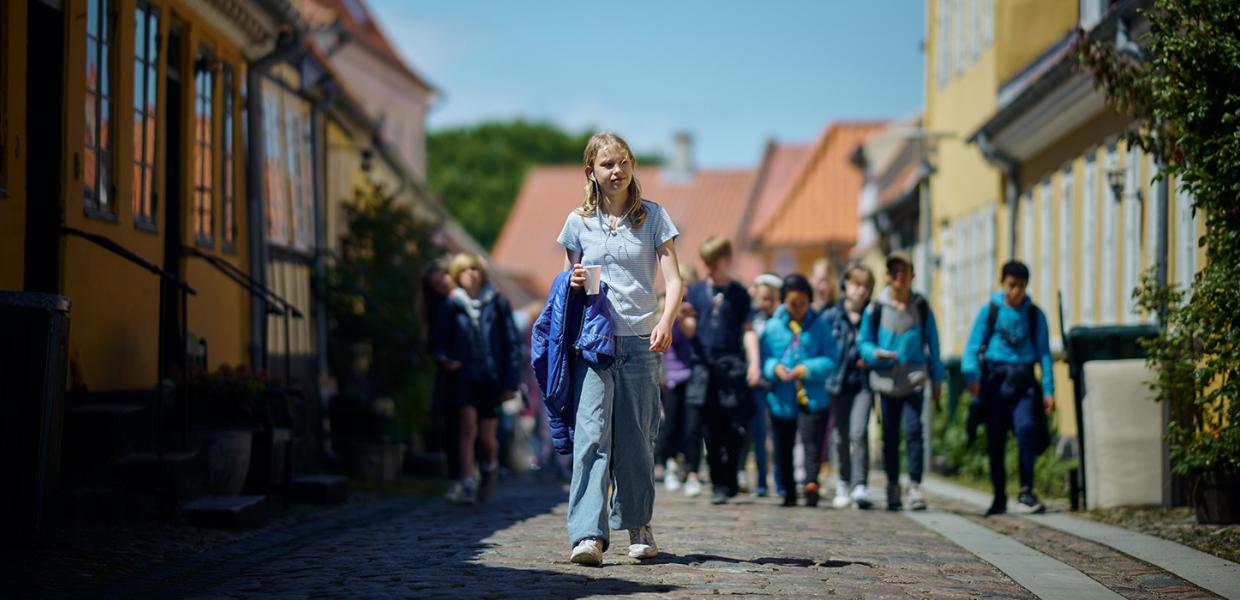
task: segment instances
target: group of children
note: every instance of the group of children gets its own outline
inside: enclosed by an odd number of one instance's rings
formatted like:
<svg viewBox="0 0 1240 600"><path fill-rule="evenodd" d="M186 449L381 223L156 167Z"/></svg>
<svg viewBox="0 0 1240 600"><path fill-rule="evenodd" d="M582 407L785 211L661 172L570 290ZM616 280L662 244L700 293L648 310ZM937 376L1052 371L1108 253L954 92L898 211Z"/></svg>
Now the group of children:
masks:
<svg viewBox="0 0 1240 600"><path fill-rule="evenodd" d="M728 239L712 235L698 251L708 271L703 279L682 265L682 278L689 284L672 333L673 343L664 361L663 418L655 453L666 489L696 496L703 490L697 469L704 444L712 488L711 503L722 504L742 491L747 449L753 448L757 479L751 490L758 496L769 495L767 432L773 433L775 491L785 506L818 506L822 494L818 474L828 455L835 464L836 486L830 504L835 508L871 508L874 504L868 488L869 425L876 400L882 435L882 463L887 476L886 507L890 510L927 508L921 484L925 461L922 416L927 391L937 405L945 375L934 312L925 298L913 291L914 265L908 253L895 251L886 258L887 285L875 294L875 276L861 264L850 265L835 283L824 263L815 267L811 280L802 275L760 274L747 289L731 277L732 251ZM1033 459L1047 447L1046 413L1053 409L1053 378L1045 315L1024 294L1030 272L1014 260L1003 267L1000 291L978 313L962 359L962 370L981 420L987 425L994 504L986 514L1006 512L1004 457L1008 430L1015 431L1019 446L1020 490L1018 505L1028 513L1045 510L1032 490ZM908 488L900 487L901 440L907 452ZM1033 369L1040 364L1041 383Z"/></svg>

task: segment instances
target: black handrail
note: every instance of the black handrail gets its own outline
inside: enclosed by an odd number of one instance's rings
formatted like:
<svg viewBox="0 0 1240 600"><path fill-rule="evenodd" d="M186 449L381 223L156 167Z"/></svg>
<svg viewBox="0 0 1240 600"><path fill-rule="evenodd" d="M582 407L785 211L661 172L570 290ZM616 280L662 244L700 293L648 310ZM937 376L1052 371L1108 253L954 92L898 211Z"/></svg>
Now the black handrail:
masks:
<svg viewBox="0 0 1240 600"><path fill-rule="evenodd" d="M175 285L183 291L191 295L197 295L197 291L182 279L149 262L115 242L103 236L86 232L70 227L61 226L59 231L63 234L83 238L141 267Z"/></svg>
<svg viewBox="0 0 1240 600"><path fill-rule="evenodd" d="M202 259L229 279L262 300L267 307L267 313L279 316L284 316L285 312L278 302L274 302L269 296L270 291L263 288L243 273L237 273L230 269L232 266L216 257L205 253L193 246L185 246L184 250L190 255Z"/></svg>
<svg viewBox="0 0 1240 600"><path fill-rule="evenodd" d="M150 262L105 236L90 233L71 227L61 226L58 231L63 235L79 237L92 243L158 276L162 280L159 289L159 306L162 314L165 304L165 282L175 285L181 296L180 307L180 346L181 362L179 394L181 398L183 417L182 443L188 445L188 407L187 384L188 359L185 344L187 337L187 295L197 295L197 291L182 279ZM161 316L160 339L160 355L158 365L155 408L156 412L156 454L162 471L165 459L164 436L165 423L164 410L163 383L165 376L165 363L163 353L164 336Z"/></svg>
<svg viewBox="0 0 1240 600"><path fill-rule="evenodd" d="M268 288L234 265L204 253L198 249L191 246L185 246L185 250L192 255L202 258L214 267L220 270L238 283L244 282L242 285L260 297L268 307L267 314L276 314L284 317L284 364L285 386L292 382L291 371L290 317L294 318L303 319L305 315L291 303ZM282 310L276 313L271 310L274 304L278 304ZM264 347L264 366L267 362L267 349Z"/></svg>

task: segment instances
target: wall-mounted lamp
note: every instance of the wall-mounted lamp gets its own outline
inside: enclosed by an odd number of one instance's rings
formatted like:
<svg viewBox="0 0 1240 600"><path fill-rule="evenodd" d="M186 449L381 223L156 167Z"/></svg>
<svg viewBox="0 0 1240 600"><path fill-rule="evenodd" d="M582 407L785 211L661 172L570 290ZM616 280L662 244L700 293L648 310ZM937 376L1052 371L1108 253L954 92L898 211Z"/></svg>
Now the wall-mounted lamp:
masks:
<svg viewBox="0 0 1240 600"><path fill-rule="evenodd" d="M1122 200L1125 187L1127 174L1125 169L1117 166L1105 169L1105 175L1107 183L1113 193L1113 199L1118 202Z"/></svg>

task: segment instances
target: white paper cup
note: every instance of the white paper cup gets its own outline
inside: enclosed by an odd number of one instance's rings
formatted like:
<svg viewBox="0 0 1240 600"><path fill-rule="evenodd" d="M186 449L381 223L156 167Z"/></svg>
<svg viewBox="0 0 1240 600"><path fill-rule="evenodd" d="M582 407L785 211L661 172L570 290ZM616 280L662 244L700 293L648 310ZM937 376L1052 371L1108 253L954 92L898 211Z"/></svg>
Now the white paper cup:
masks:
<svg viewBox="0 0 1240 600"><path fill-rule="evenodd" d="M586 265L585 268L587 277L586 278L585 288L588 295L596 295L600 293L602 265Z"/></svg>

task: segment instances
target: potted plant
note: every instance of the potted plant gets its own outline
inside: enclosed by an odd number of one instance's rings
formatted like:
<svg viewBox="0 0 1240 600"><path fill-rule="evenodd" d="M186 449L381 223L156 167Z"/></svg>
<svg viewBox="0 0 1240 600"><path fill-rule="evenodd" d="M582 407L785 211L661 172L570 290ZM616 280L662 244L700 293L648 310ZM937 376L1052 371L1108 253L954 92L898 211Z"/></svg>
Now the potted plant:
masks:
<svg viewBox="0 0 1240 600"><path fill-rule="evenodd" d="M199 369L192 372L189 384L190 417L194 427L194 439L205 456L208 467L208 493L220 495L237 495L244 485L249 471L254 432L258 427L268 381L263 374L251 372L245 365L236 366L222 365L214 372Z"/></svg>

